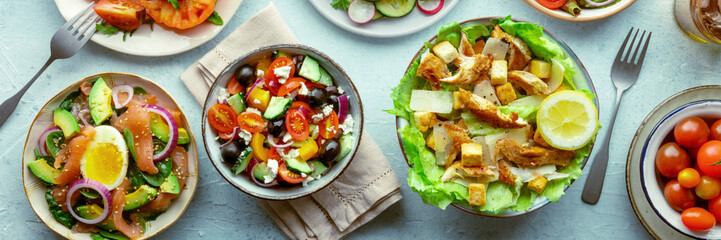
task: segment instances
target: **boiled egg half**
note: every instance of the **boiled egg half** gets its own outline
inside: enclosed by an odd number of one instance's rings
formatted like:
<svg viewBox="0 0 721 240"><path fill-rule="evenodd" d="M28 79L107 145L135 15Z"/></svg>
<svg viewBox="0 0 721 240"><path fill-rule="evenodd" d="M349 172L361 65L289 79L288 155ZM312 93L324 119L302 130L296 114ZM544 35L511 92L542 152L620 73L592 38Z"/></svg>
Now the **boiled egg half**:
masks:
<svg viewBox="0 0 721 240"><path fill-rule="evenodd" d="M114 127L103 125L95 128L96 132L93 138L88 144L81 160L81 171L83 177L95 180L101 183L110 191L111 191L122 183L127 172L128 164L128 150L123 137Z"/></svg>

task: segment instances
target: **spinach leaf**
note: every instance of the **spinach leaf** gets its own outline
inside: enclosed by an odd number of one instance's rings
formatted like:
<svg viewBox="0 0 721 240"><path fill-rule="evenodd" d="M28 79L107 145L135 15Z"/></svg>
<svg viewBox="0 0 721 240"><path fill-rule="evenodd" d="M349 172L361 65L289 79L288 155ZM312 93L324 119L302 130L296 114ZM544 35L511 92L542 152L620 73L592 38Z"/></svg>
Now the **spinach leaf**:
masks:
<svg viewBox="0 0 721 240"><path fill-rule="evenodd" d="M134 139L132 134L129 130L124 128L124 138L126 142L126 145L131 147L128 148L134 160L135 159L137 162L137 158L136 153L134 147Z"/></svg>
<svg viewBox="0 0 721 240"><path fill-rule="evenodd" d="M135 163L130 163L128 167L128 171L127 176L130 180L131 186L135 188L139 187L146 183L145 179L143 175Z"/></svg>
<svg viewBox="0 0 721 240"><path fill-rule="evenodd" d="M35 159L37 160L42 159L46 161L50 166L53 166L54 164L55 159L51 156L45 156L40 154L37 148L34 149L35 155Z"/></svg>
<svg viewBox="0 0 721 240"><path fill-rule="evenodd" d="M178 0L168 0L168 2L170 2L174 8L179 10L180 9L179 5Z"/></svg>
<svg viewBox="0 0 721 240"><path fill-rule="evenodd" d="M118 231L111 232L100 229L98 232L104 239L121 240L128 240L129 238L125 236L122 232Z"/></svg>
<svg viewBox="0 0 721 240"><path fill-rule="evenodd" d="M94 240L112 240L105 237L98 233L90 233L91 238Z"/></svg>
<svg viewBox="0 0 721 240"><path fill-rule="evenodd" d="M60 206L54 199L51 192L52 188L48 187L45 194L45 198L48 204L49 210L53 216L57 221L65 226L70 229L76 222L72 215L67 212L63 212Z"/></svg>
<svg viewBox="0 0 721 240"><path fill-rule="evenodd" d="M48 134L45 140L46 145L48 150L50 154L50 156L56 156L57 152L61 151L61 146L64 144L65 140L64 135L62 131L58 130L59 131L54 131Z"/></svg>
<svg viewBox="0 0 721 240"><path fill-rule="evenodd" d="M120 31L120 29L114 26L110 25L106 25L104 21L103 23L100 23L96 24L96 31L102 32L103 34L107 35L111 35L116 33Z"/></svg>
<svg viewBox="0 0 721 240"><path fill-rule="evenodd" d="M156 168L158 168L158 173L154 174L148 174L144 172L140 172L142 173L142 177L146 180L147 183L153 186L158 187L162 184L167 176L169 176L172 171L172 162L170 158L166 159L155 163Z"/></svg>
<svg viewBox="0 0 721 240"><path fill-rule="evenodd" d="M351 2L351 0L332 0L331 5L332 6L336 9L348 10L348 8Z"/></svg>
<svg viewBox="0 0 721 240"><path fill-rule="evenodd" d="M62 108L68 111L70 111L72 110L72 106L75 100L80 94L80 90L79 90L69 94L63 101L60 106L60 108Z"/></svg>
<svg viewBox="0 0 721 240"><path fill-rule="evenodd" d="M99 193L93 190L86 189L82 188L84 189L79 189L79 192L86 197L90 199L98 199L96 198L100 197Z"/></svg>
<svg viewBox="0 0 721 240"><path fill-rule="evenodd" d="M133 87L134 91L134 95L145 95L149 93L143 88L144 87L139 86L135 86Z"/></svg>
<svg viewBox="0 0 721 240"><path fill-rule="evenodd" d="M217 12L218 11L214 11L211 16L208 17L207 20L217 25L223 25L224 23L223 19L221 17Z"/></svg>

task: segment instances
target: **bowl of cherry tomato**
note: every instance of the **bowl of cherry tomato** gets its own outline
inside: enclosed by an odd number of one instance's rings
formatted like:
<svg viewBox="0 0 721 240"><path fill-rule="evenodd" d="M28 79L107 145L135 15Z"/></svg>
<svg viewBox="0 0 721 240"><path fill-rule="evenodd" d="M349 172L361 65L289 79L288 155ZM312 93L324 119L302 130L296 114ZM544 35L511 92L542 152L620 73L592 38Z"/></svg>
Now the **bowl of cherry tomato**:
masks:
<svg viewBox="0 0 721 240"><path fill-rule="evenodd" d="M717 226L717 222L721 221L721 100L708 99L688 103L677 108L665 115L653 128L642 149L641 166L641 180L646 197L656 213L662 220L677 231L690 237L699 238L721 238L721 225Z"/></svg>
<svg viewBox="0 0 721 240"><path fill-rule="evenodd" d="M349 165L355 155L360 142L363 125L362 104L357 90L344 70L328 56L310 47L298 44L283 44L259 48L233 61L215 81L209 92L204 105L202 122L203 138L209 159L221 176L238 189L254 197L270 200L286 200L299 198L313 193L332 183Z"/></svg>

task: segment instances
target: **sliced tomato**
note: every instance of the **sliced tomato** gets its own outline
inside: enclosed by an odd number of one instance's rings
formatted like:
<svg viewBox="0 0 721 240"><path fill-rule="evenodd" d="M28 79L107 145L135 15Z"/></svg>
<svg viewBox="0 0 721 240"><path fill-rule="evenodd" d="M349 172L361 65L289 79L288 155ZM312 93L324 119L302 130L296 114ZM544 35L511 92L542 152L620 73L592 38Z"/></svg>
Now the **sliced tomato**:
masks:
<svg viewBox="0 0 721 240"><path fill-rule="evenodd" d="M270 150L267 157L269 159L273 159L277 161L281 161L282 160L282 156L278 153L277 148L271 146ZM283 151L286 152L287 154L287 151Z"/></svg>
<svg viewBox="0 0 721 240"><path fill-rule="evenodd" d="M265 125L264 121L262 117L256 113L248 112L244 112L239 115L238 114L237 121L238 125L243 129L249 132L254 133L260 132L264 129Z"/></svg>
<svg viewBox="0 0 721 240"><path fill-rule="evenodd" d="M326 86L322 84L313 82L312 81L308 81L307 83L306 81L306 87L310 90L314 88L325 88Z"/></svg>
<svg viewBox="0 0 721 240"><path fill-rule="evenodd" d="M233 134L232 130L231 132L220 132L219 130L218 135L221 139L227 140L232 139L234 134Z"/></svg>
<svg viewBox="0 0 721 240"><path fill-rule="evenodd" d="M320 127L319 133L322 138L327 139L331 139L337 134L339 126L339 121L337 115L333 110L329 115L324 118L318 125L318 127Z"/></svg>
<svg viewBox="0 0 721 240"><path fill-rule="evenodd" d="M169 27L181 29L188 29L203 23L214 11L216 0L178 0L179 9L175 9L172 4L167 0L138 0L139 3L146 8L147 14L151 16L156 22L162 23Z"/></svg>
<svg viewBox="0 0 721 240"><path fill-rule="evenodd" d="M216 104L210 108L207 115L210 125L214 128L219 132L232 132L234 127L237 126L236 119L236 115L233 109L227 105L223 104Z"/></svg>
<svg viewBox="0 0 721 240"><path fill-rule="evenodd" d="M278 96L284 96L289 93L301 87L306 81L305 79L298 77L294 77L290 79L284 84L282 85L281 86L278 91Z"/></svg>
<svg viewBox="0 0 721 240"><path fill-rule="evenodd" d="M281 86L280 85L278 78L275 73L275 69L282 67L287 66L291 68L289 72L289 77L294 75L295 71L295 65L291 58L285 57L279 57L272 61L267 72L265 73L265 77L268 82L267 87L273 94L278 95L278 91Z"/></svg>
<svg viewBox="0 0 721 240"><path fill-rule="evenodd" d="M285 125L288 132L292 137L293 139L302 140L307 139L310 133L309 128L310 130L309 122L305 116L300 110L296 109L290 109L286 114L286 120Z"/></svg>
<svg viewBox="0 0 721 240"><path fill-rule="evenodd" d="M302 182L308 177L302 177L302 175L292 172L288 169L285 162L282 162L279 167L278 169L278 173L284 181L285 181L292 184L297 184Z"/></svg>
<svg viewBox="0 0 721 240"><path fill-rule="evenodd" d="M237 80L235 76L231 76L231 77L228 82L227 87L228 92L232 95L233 95L237 94L241 92L245 92L245 87L240 84Z"/></svg>
<svg viewBox="0 0 721 240"><path fill-rule="evenodd" d="M538 0L539 4L549 9L556 9L561 7L566 4L567 0Z"/></svg>
<svg viewBox="0 0 721 240"><path fill-rule="evenodd" d="M145 12L145 7L131 0L100 0L93 8L98 15L99 16L108 23L121 29L130 31L138 28L144 20L146 11Z"/></svg>

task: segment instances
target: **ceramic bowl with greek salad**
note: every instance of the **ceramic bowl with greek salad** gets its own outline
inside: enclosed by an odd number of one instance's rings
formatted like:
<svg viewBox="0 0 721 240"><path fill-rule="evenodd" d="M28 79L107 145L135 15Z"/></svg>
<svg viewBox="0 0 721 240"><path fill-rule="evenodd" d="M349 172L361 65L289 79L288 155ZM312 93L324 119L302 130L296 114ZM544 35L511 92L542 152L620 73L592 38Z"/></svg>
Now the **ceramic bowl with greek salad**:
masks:
<svg viewBox="0 0 721 240"><path fill-rule="evenodd" d="M637 0L523 0L528 4L540 12L557 19L568 21L577 22L594 21L612 16L622 11L634 3Z"/></svg>
<svg viewBox="0 0 721 240"><path fill-rule="evenodd" d="M107 73L89 77L65 89L44 106L31 126L23 156L23 181L28 199L36 213L48 226L64 237L75 239L144 239L162 231L179 218L193 195L197 181L197 153L187 121L177 103L162 89L148 80L129 74Z"/></svg>
<svg viewBox="0 0 721 240"><path fill-rule="evenodd" d="M402 79L391 95L396 108L386 111L397 116L398 135L404 154L410 166L408 184L426 203L444 209L451 204L471 213L496 217L505 217L521 215L537 209L552 201L557 202L574 179L578 178L592 148L599 125L597 118L597 101L590 78L574 54L560 41L536 24L514 20L509 17L469 20L460 24L455 22L442 26L437 35L424 45L414 58Z"/></svg>
<svg viewBox="0 0 721 240"><path fill-rule="evenodd" d="M203 121L204 139L211 161L222 176L237 188L253 196L266 199L293 199L310 194L332 182L349 164L359 143L363 120L360 99L351 81L341 68L325 55L309 47L301 45L276 45L255 50L231 64L212 87L205 102Z"/></svg>

